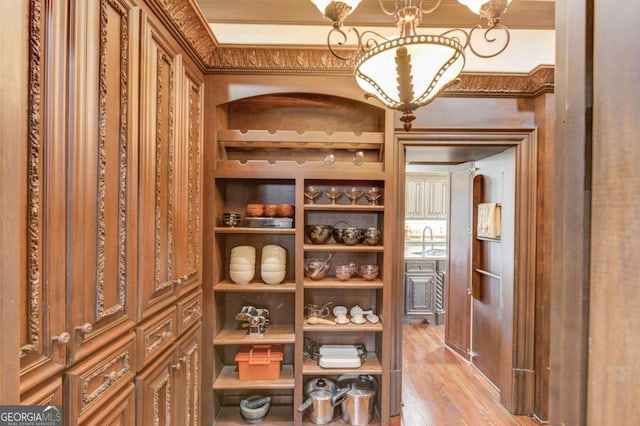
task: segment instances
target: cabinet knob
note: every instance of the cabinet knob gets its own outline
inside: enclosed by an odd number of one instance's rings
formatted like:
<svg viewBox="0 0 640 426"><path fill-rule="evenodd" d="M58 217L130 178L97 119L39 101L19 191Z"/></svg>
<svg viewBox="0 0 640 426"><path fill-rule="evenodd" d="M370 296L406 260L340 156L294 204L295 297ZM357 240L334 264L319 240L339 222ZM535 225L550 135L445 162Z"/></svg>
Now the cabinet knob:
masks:
<svg viewBox="0 0 640 426"><path fill-rule="evenodd" d="M108 381L110 382L114 381L117 377L117 373L114 371L113 371L109 373L104 375L103 377Z"/></svg>
<svg viewBox="0 0 640 426"><path fill-rule="evenodd" d="M63 331L60 335L56 336L52 336L52 340L57 343L61 345L65 345L69 342L71 337L69 333Z"/></svg>
<svg viewBox="0 0 640 426"><path fill-rule="evenodd" d="M90 333L93 329L92 324L87 322L88 323L78 326L75 327L75 330L79 331L85 334L88 333Z"/></svg>
<svg viewBox="0 0 640 426"><path fill-rule="evenodd" d="M172 366L170 367L174 370L179 370L181 369L181 365L180 360L178 363L170 365Z"/></svg>
<svg viewBox="0 0 640 426"><path fill-rule="evenodd" d="M164 340L170 336L170 332L166 331L162 331L164 332L161 332L156 335L160 340Z"/></svg>

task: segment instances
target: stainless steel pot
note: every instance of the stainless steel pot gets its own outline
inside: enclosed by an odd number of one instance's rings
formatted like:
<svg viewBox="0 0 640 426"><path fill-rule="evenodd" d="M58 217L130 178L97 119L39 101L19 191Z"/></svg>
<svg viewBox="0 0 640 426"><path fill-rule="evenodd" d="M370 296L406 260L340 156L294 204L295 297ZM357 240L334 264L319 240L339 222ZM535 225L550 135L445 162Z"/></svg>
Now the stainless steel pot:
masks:
<svg viewBox="0 0 640 426"><path fill-rule="evenodd" d="M338 387L347 391L341 403L342 415L343 420L354 426L368 425L372 420L375 406L377 389L377 382L373 376L367 375L361 375L357 376L349 375L338 377Z"/></svg>
<svg viewBox="0 0 640 426"><path fill-rule="evenodd" d="M341 389L336 392L335 385L332 381L321 379L316 379L305 384L305 391L307 399L301 406L296 409L300 412L310 410L308 415L311 422L319 425L323 425L331 422L335 416L334 410L337 405L339 405L348 389Z"/></svg>

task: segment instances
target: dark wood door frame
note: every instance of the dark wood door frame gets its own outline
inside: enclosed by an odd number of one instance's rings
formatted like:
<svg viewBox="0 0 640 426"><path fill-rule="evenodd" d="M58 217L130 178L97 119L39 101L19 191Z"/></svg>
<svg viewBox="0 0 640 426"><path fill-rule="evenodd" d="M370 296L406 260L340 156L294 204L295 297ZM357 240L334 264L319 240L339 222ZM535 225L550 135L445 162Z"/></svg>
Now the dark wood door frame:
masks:
<svg viewBox="0 0 640 426"><path fill-rule="evenodd" d="M515 147L516 173L515 264L513 288L503 289L503 300L513 300L512 308L505 307L501 351L502 361L499 384L501 401L513 414L533 414L535 385L534 346L535 321L537 176L538 137L535 128L509 129L491 128L470 130L452 128L396 135L397 181L396 187L397 199L397 217L404 218L404 180L405 146L443 146L462 145ZM403 315L404 286L399 285L394 288L394 315ZM402 270L403 250L395 250L395 280L399 283L403 282ZM395 247L403 247L404 221L398 220L397 225ZM395 344L402 345L402 328L393 331Z"/></svg>

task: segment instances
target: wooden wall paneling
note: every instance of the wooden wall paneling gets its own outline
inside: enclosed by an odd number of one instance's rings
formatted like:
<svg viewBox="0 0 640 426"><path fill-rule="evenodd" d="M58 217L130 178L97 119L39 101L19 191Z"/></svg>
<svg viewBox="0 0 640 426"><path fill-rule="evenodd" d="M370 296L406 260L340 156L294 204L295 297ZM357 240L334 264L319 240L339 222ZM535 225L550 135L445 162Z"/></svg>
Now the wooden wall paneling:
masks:
<svg viewBox="0 0 640 426"><path fill-rule="evenodd" d="M77 361L132 327L135 321L136 243L135 225L136 221L137 113L131 103L137 96L139 9L130 0L93 0L75 3L73 11L75 27L72 42L77 51L72 64L77 94L83 94L74 101L71 147L72 163L69 179L70 191L69 205L71 218L71 280L69 328L72 334L71 361Z"/></svg>
<svg viewBox="0 0 640 426"><path fill-rule="evenodd" d="M216 296L213 290L214 285L220 281L221 267L216 255L218 246L215 238L203 238L202 245L203 313L208 311L209 315L203 315L202 322L202 336L204 344L202 348L202 358L206 360L202 367L202 381L207 385L202 387L201 398L202 396L201 413L202 418L210 422L214 419L219 402L215 400L212 386L214 374L215 356L213 345L213 338L218 322L215 318L217 314L214 310ZM213 100L213 85L210 84L215 76L205 76L205 82L203 98L203 160L202 192L203 206L202 231L204 235L212 236L217 222L218 206L221 201L219 192L216 190L215 167L217 155L215 139L217 124L217 109Z"/></svg>
<svg viewBox="0 0 640 426"><path fill-rule="evenodd" d="M176 65L178 54L170 42L165 38L161 29L155 25L154 21L145 15L142 24L141 136L139 157L139 213L138 234L139 238L138 289L138 319L145 318L173 302L175 298L174 289L174 220L175 192L174 181L175 177Z"/></svg>
<svg viewBox="0 0 640 426"><path fill-rule="evenodd" d="M0 91L3 95L3 102L0 108L0 218L0 247L2 251L0 258L0 322L16 329L26 327L19 321L23 318L20 312L22 300L20 293L26 286L24 235L26 231L25 225L27 174L27 146L28 98L25 94L29 85L29 43L31 39L29 32L29 20L24 18L29 15L30 2L5 2L0 19L0 28L3 28L3 37L0 37L0 49L3 59L0 63ZM0 401L4 404L14 404L19 402L20 396L16 391L19 387L19 377L20 363L19 351L20 345L27 342L14 339L3 339L0 348ZM4 34L13 34L5 38Z"/></svg>
<svg viewBox="0 0 640 426"><path fill-rule="evenodd" d="M536 255L535 334L534 338L536 349L535 353L534 368L536 372L535 383L535 397L533 413L536 418L542 421L547 421L549 416L549 353L551 321L550 323L552 257L552 249L553 213L554 209L553 200L553 166L554 162L553 149L554 145L555 103L553 94L545 94L536 98L536 123L538 127L538 184L536 229L537 233Z"/></svg>
<svg viewBox="0 0 640 426"><path fill-rule="evenodd" d="M588 49L591 29L588 25L588 3L581 1L556 2L556 60L555 133L553 177L554 195L553 228L551 309L550 370L549 419L555 424L586 425L587 354L589 267L590 186L588 177L590 164L590 127L586 113L591 108L590 93L591 70L586 61L592 56Z"/></svg>
<svg viewBox="0 0 640 426"><path fill-rule="evenodd" d="M591 211L588 356L586 423L590 425L605 424L640 424L640 389L637 384L640 377L640 341L637 337L640 326L640 301L638 267L640 248L640 172L637 167L640 156L640 125L638 121L640 82L637 77L637 70L640 65L640 47L631 41L640 37L640 29L634 22L640 14L640 3L628 1L617 2L615 10L608 9L609 4L600 0L594 0L593 5L593 44L593 71L592 174L587 176L592 188ZM616 29L606 25L616 19ZM626 28L623 35L617 28Z"/></svg>
<svg viewBox="0 0 640 426"><path fill-rule="evenodd" d="M30 4L29 25L28 114L26 148L26 203L23 210L26 221L22 235L25 253L25 269L20 281L20 364L21 369L20 392L24 394L42 381L53 377L63 369L66 362L69 331L65 322L66 314L65 286L66 280L66 207L65 200L67 167L66 134L66 58L68 54L66 37L68 27L67 2L46 3L42 1L32 0Z"/></svg>

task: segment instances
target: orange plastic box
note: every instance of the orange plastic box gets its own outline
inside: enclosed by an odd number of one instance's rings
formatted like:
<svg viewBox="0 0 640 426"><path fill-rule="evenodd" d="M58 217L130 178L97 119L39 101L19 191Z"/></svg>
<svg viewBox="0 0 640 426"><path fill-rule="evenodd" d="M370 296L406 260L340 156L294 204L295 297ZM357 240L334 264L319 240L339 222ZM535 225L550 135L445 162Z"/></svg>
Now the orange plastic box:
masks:
<svg viewBox="0 0 640 426"><path fill-rule="evenodd" d="M239 380L272 380L280 378L281 363L283 359L283 349L282 345L273 344L257 344L249 346L247 345L241 347L240 351L236 355L235 359L238 368Z"/></svg>

